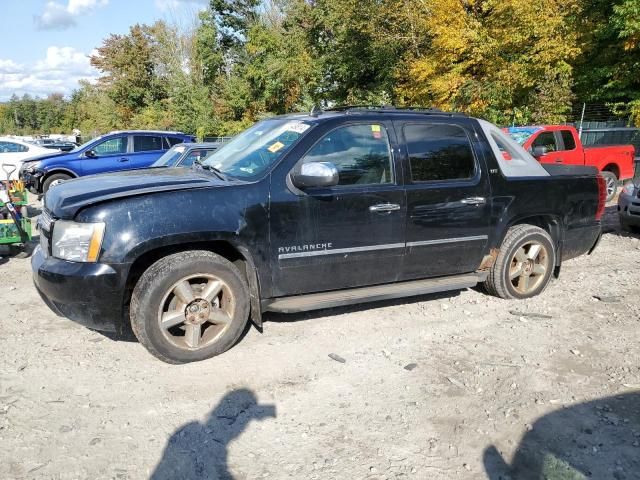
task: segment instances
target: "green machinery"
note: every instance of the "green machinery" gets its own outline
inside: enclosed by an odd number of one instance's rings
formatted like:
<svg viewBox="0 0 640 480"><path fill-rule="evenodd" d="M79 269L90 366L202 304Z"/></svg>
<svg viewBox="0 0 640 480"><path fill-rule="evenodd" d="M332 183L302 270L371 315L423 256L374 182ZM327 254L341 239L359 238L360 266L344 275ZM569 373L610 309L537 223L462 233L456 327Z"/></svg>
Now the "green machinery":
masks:
<svg viewBox="0 0 640 480"><path fill-rule="evenodd" d="M11 164L3 164L2 168L5 172L7 176L7 180L3 184L4 189L0 189L0 245L10 245L25 244L31 240L32 236L32 230L31 221L27 215L27 211L28 195L23 183L19 181L11 181L10 177L17 167Z"/></svg>

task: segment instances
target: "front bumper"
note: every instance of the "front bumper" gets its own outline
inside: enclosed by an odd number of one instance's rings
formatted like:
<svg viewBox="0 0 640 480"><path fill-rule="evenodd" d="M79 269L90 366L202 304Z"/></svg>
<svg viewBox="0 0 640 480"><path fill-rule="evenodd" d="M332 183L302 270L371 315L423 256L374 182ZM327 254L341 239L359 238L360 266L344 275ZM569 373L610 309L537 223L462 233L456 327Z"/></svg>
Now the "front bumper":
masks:
<svg viewBox="0 0 640 480"><path fill-rule="evenodd" d="M637 188L633 197L622 192L619 197L618 212L622 221L629 225L640 226L640 197L638 197Z"/></svg>
<svg viewBox="0 0 640 480"><path fill-rule="evenodd" d="M24 183L26 188L32 193L38 195L42 193L42 181L44 177L44 172L37 170L30 172L25 170L20 172L19 176L21 181Z"/></svg>
<svg viewBox="0 0 640 480"><path fill-rule="evenodd" d="M64 316L85 326L96 330L121 332L125 321L124 296L127 270L125 265L111 265L96 263L83 263L67 261L48 256L39 245L33 253L31 262L34 284L40 295L48 306L58 315Z"/></svg>

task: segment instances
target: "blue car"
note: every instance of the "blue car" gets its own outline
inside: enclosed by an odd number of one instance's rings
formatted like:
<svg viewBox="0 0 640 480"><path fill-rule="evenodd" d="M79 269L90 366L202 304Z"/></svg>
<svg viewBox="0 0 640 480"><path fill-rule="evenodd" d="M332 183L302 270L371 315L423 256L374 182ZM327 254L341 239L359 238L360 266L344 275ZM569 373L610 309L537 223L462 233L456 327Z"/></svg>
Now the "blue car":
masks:
<svg viewBox="0 0 640 480"><path fill-rule="evenodd" d="M26 160L20 170L20 178L31 192L40 195L46 193L51 186L72 178L95 174L149 167L175 144L195 142L195 137L179 132L129 130L131 131L116 131L93 139L69 152L60 152L42 155Z"/></svg>

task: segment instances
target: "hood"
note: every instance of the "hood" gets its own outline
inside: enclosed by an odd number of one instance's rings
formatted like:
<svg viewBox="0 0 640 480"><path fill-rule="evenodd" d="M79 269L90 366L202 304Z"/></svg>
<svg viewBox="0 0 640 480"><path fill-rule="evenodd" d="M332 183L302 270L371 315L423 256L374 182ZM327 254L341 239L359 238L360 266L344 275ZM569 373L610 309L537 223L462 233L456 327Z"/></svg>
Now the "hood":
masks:
<svg viewBox="0 0 640 480"><path fill-rule="evenodd" d="M47 210L56 218L69 219L73 218L79 210L90 205L106 201L133 196L162 192L228 185L236 184L218 179L215 175L205 171L180 168L161 168L136 170L83 177L66 181L50 188L44 198L44 204Z"/></svg>
<svg viewBox="0 0 640 480"><path fill-rule="evenodd" d="M59 150L48 150L48 152L37 154L38 155L28 157L24 161L25 164L31 162L46 160L50 158L58 157L70 154L72 152L63 152ZM48 149L43 149L46 150Z"/></svg>

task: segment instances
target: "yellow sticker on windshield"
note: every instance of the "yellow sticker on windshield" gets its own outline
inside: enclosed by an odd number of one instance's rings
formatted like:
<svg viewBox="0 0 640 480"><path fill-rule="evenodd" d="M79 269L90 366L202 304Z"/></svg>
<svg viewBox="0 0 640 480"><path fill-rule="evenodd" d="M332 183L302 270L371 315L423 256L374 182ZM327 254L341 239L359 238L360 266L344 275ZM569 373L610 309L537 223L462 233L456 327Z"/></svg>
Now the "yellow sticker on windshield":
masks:
<svg viewBox="0 0 640 480"><path fill-rule="evenodd" d="M284 144L280 142L277 142L273 144L267 149L272 153L275 153L281 149L285 146Z"/></svg>
<svg viewBox="0 0 640 480"><path fill-rule="evenodd" d="M371 125L371 128L372 132L380 132L381 130L381 129L380 125Z"/></svg>

